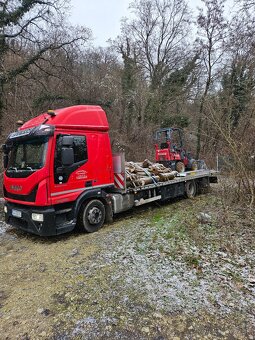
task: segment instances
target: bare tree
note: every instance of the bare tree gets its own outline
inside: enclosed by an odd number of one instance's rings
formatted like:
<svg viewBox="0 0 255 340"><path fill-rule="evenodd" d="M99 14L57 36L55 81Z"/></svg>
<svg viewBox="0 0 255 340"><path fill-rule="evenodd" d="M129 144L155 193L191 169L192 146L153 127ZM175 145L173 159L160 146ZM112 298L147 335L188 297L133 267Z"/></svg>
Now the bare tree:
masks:
<svg viewBox="0 0 255 340"><path fill-rule="evenodd" d="M205 78L204 84L201 97L198 115L197 136L197 148L196 157L199 158L201 149L201 138L203 126L203 119L205 115L204 108L205 101L211 86L214 80L215 73L214 72L222 61L223 53L224 52L223 45L225 33L225 30L227 26L224 16L224 4L225 0L202 0L205 6L205 10L201 8L199 14L197 21L199 30L199 35L198 42L200 46L202 66L204 70Z"/></svg>
<svg viewBox="0 0 255 340"><path fill-rule="evenodd" d="M9 84L18 76L27 72L32 65L39 67L39 60L47 60L50 52L65 48L71 44L80 44L89 39L90 35L90 31L85 28L79 28L67 27L64 20L63 14L66 9L64 6L65 1L57 0L6 0L0 2L0 92L0 133L2 133L5 87Z"/></svg>
<svg viewBox="0 0 255 340"><path fill-rule="evenodd" d="M154 124L163 124L164 120L173 115L178 115L185 106L185 98L193 84L193 73L196 66L197 57L188 39L190 30L191 18L187 4L185 0L140 0L131 3L130 10L132 13L131 18L122 20L121 34L113 43L117 51L121 54L124 66L123 75L123 94L125 98L122 112L125 112L126 121L130 122L134 119L139 126L140 123L143 127L146 121L153 121ZM136 105L139 101L143 105Z"/></svg>
<svg viewBox="0 0 255 340"><path fill-rule="evenodd" d="M236 195L236 200L239 204L243 202L249 202L249 207L254 210L255 194L254 161L254 156L252 153L255 145L254 130L254 114L253 109L248 120L246 117L241 123L242 128L231 133L226 127L225 121L221 119L221 118L224 113L218 114L222 109L220 105L217 105L216 101L206 101L207 117L211 124L212 128L216 130L218 135L230 160L228 168L228 176L231 188L232 197Z"/></svg>
<svg viewBox="0 0 255 340"><path fill-rule="evenodd" d="M240 0L242 1L235 0L235 2L239 8L243 11L247 11L254 10L255 6L255 1L253 0Z"/></svg>
<svg viewBox="0 0 255 340"><path fill-rule="evenodd" d="M186 38L188 34L189 23L190 25L188 7L185 0L141 0L131 3L130 8L136 18L129 20L125 19L122 23L122 37L126 38L129 37L129 41L137 55L137 61L145 71L149 77L153 88L157 88L168 73L180 66L190 51L187 47L187 42Z"/></svg>

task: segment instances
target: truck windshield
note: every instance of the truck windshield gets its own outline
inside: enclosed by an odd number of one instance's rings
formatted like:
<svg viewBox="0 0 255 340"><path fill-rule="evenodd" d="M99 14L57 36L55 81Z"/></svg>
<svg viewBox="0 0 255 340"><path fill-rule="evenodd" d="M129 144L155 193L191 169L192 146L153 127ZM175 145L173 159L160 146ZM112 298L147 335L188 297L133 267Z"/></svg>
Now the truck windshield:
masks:
<svg viewBox="0 0 255 340"><path fill-rule="evenodd" d="M48 143L49 137L43 137L35 138L30 140L22 141L24 142L15 143L12 148L9 161L7 171L29 170L36 170L40 169L44 166L45 162Z"/></svg>

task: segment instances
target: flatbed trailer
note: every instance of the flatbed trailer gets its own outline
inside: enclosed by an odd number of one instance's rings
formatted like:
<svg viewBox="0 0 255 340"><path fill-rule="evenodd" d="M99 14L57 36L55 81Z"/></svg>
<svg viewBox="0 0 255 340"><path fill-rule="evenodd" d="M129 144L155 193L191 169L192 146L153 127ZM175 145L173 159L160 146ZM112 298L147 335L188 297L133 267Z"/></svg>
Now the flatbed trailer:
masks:
<svg viewBox="0 0 255 340"><path fill-rule="evenodd" d="M171 180L149 184L144 186L132 188L125 188L122 191L113 193L110 195L113 207L113 213L116 214L120 212L128 210L134 207L153 202L163 202L178 197L185 196L188 198L193 198L199 193L207 191L210 187L210 183L217 183L218 176L218 172L213 170L198 170L194 171L189 171L179 174L178 176Z"/></svg>

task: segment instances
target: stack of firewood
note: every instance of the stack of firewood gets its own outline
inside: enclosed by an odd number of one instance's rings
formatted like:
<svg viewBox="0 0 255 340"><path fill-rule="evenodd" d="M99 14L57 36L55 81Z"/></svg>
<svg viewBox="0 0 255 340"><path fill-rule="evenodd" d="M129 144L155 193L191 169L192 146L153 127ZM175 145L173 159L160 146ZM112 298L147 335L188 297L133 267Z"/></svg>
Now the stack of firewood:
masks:
<svg viewBox="0 0 255 340"><path fill-rule="evenodd" d="M177 174L177 171L172 171L171 168L168 168L161 164L157 163L153 163L146 159L144 162L126 162L125 166L126 170L126 181L127 187L141 187L149 184L167 181L175 178Z"/></svg>

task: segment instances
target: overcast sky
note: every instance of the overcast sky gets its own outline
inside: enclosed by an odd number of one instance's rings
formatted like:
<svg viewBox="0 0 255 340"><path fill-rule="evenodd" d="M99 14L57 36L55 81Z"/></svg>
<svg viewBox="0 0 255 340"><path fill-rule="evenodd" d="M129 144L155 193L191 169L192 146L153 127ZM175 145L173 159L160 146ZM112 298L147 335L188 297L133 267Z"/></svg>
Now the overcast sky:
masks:
<svg viewBox="0 0 255 340"><path fill-rule="evenodd" d="M71 13L71 19L70 17L71 23L85 26L91 29L93 33L94 38L94 45L107 46L106 41L110 38L115 38L120 32L120 22L121 18L129 14L128 10L128 6L131 0L71 0L71 4L72 8ZM190 7L192 7L195 11L197 6L201 6L201 0L189 0Z"/></svg>
<svg viewBox="0 0 255 340"><path fill-rule="evenodd" d="M115 38L119 34L120 30L120 22L121 18L128 15L128 6L131 0L71 0L72 10L71 20L73 24L78 24L83 25L91 29L93 33L95 45L106 46L106 41L110 38Z"/></svg>

